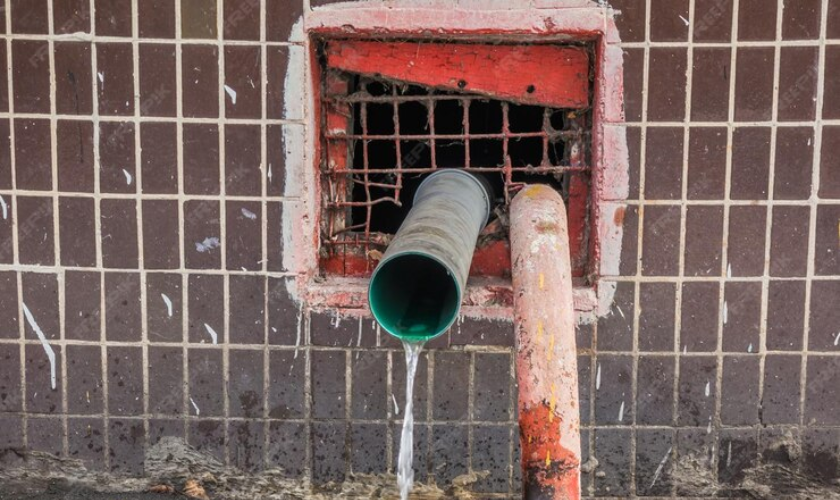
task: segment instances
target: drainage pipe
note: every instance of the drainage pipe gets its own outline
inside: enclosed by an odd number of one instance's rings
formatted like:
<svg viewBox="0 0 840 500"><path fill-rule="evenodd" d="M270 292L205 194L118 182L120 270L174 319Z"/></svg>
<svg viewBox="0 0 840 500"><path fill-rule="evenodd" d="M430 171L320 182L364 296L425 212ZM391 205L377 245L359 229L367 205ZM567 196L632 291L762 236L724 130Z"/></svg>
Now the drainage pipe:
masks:
<svg viewBox="0 0 840 500"><path fill-rule="evenodd" d="M402 340L417 342L429 340L443 333L453 324L459 313L471 262L479 233L487 223L491 209L492 191L484 179L461 170L448 169L437 171L423 180L415 194L412 208L371 277L369 288L369 302L372 314L385 331Z"/></svg>
<svg viewBox="0 0 840 500"><path fill-rule="evenodd" d="M574 313L566 212L562 199L556 191L546 185L529 185L511 201L510 230L517 351L517 376L519 392L519 417L523 479L523 498L528 500L543 499L580 499L580 430Z"/></svg>

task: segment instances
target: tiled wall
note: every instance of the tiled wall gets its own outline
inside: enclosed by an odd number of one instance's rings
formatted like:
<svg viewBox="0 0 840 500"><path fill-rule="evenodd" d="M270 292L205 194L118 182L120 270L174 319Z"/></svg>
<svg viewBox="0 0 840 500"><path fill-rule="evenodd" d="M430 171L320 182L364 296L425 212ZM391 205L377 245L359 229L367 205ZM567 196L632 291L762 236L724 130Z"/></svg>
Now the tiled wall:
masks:
<svg viewBox="0 0 840 500"><path fill-rule="evenodd" d="M0 79L0 449L24 447L84 460L90 468L143 475L143 451L164 436L178 436L230 465L253 471L282 466L292 478L310 474L315 483L394 470L405 367L400 347L369 321L299 310L287 294L279 229L282 210L296 199L284 197L282 136L302 130L306 117L285 115L282 88L289 53L303 48L288 41L293 24L310 6L289 0L0 0L0 59L9 62ZM609 316L578 330L584 457L596 456L600 466L583 476L585 492L597 497L708 495L708 488L676 479L687 462L724 484L737 484L745 470L787 433L803 447L802 459L792 466L825 481L837 477L840 461L840 0L613 0L625 53L625 95L632 184L615 303ZM420 363L415 414L418 478L444 485L468 470L490 470L476 490L504 495L518 491L511 325L468 319L428 348ZM47 350L55 355L55 389ZM335 2L310 0L313 7Z"/></svg>

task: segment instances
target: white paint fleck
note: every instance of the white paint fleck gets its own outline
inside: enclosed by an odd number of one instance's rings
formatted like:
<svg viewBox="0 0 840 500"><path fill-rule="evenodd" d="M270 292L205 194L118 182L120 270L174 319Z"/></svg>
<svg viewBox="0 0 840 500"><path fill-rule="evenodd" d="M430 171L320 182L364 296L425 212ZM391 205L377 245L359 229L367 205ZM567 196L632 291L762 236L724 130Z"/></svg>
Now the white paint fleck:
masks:
<svg viewBox="0 0 840 500"><path fill-rule="evenodd" d="M242 206L241 211L242 215L247 218L251 220L255 220L257 219L257 215L253 212L243 207Z"/></svg>
<svg viewBox="0 0 840 500"><path fill-rule="evenodd" d="M710 381L707 381L706 385L705 386L705 397L709 397L710 395Z"/></svg>
<svg viewBox="0 0 840 500"><path fill-rule="evenodd" d="M687 354L688 350L687 352L687 345L684 345L683 354Z"/></svg>
<svg viewBox="0 0 840 500"><path fill-rule="evenodd" d="M133 178L132 174L125 169L121 169L125 177L127 185L131 186L133 179Z"/></svg>
<svg viewBox="0 0 840 500"><path fill-rule="evenodd" d="M165 304L167 308L167 313L170 318L173 316L173 304L170 298L165 294L161 293L161 297Z"/></svg>
<svg viewBox="0 0 840 500"><path fill-rule="evenodd" d="M653 487L656 483L660 476L670 456L672 451L672 447L669 448L664 456L660 462L655 472L654 476L650 485L649 489Z"/></svg>
<svg viewBox="0 0 840 500"><path fill-rule="evenodd" d="M689 26L690 24L689 20L684 17L681 15L679 15L679 18L683 21L686 26Z"/></svg>
<svg viewBox="0 0 840 500"><path fill-rule="evenodd" d="M754 347L752 343L750 343L747 351L748 353L752 353L754 349Z"/></svg>
<svg viewBox="0 0 840 500"><path fill-rule="evenodd" d="M273 179L272 165L273 164L269 163L267 172L267 176L269 183L272 183Z"/></svg>
<svg viewBox="0 0 840 500"><path fill-rule="evenodd" d="M97 76L101 86L101 88L104 88L104 83L105 77L104 72L101 71L97 73Z"/></svg>
<svg viewBox="0 0 840 500"><path fill-rule="evenodd" d="M835 336L834 342L834 346L840 346L840 332L838 332Z"/></svg>
<svg viewBox="0 0 840 500"><path fill-rule="evenodd" d="M7 203L4 198L0 194L0 208L2 208L2 216L4 220L8 220L8 208Z"/></svg>
<svg viewBox="0 0 840 500"><path fill-rule="evenodd" d="M726 466L728 469L731 465L732 451L732 441L729 441L728 446L726 462Z"/></svg>
<svg viewBox="0 0 840 500"><path fill-rule="evenodd" d="M619 410L618 418L618 422L623 422L625 407L625 403L626 402L622 401Z"/></svg>
<svg viewBox="0 0 840 500"><path fill-rule="evenodd" d="M218 335L216 331L206 323L204 323L204 326L211 338L212 344L216 345L218 342Z"/></svg>
<svg viewBox="0 0 840 500"><path fill-rule="evenodd" d="M207 237L201 242L196 242L195 244L197 252L203 253L208 252L220 246L220 241L218 237Z"/></svg>
<svg viewBox="0 0 840 500"><path fill-rule="evenodd" d="M725 301L723 307L723 323L725 326L728 322L728 302Z"/></svg>
<svg viewBox="0 0 840 500"><path fill-rule="evenodd" d="M622 310L620 306L617 305L616 307L618 311L622 317L622 318L626 319L626 317Z"/></svg>
<svg viewBox="0 0 840 500"><path fill-rule="evenodd" d="M596 377L596 390L599 390L601 383L601 364L599 363L597 368Z"/></svg>
<svg viewBox="0 0 840 500"><path fill-rule="evenodd" d="M711 434L712 430L712 416L709 416L709 419L707 427L707 434Z"/></svg>
<svg viewBox="0 0 840 500"><path fill-rule="evenodd" d="M234 89L227 85L224 85L225 92L227 93L230 98L233 105L236 105L237 97L237 93Z"/></svg>
<svg viewBox="0 0 840 500"><path fill-rule="evenodd" d="M301 342L301 337L302 315L302 308L299 306L297 316L297 326L296 333L295 348L294 359L297 359Z"/></svg>
<svg viewBox="0 0 840 500"><path fill-rule="evenodd" d="M732 276L732 266L730 262L727 267L727 278L731 278Z"/></svg>
<svg viewBox="0 0 840 500"><path fill-rule="evenodd" d="M25 317L30 326L40 341L50 363L50 375L51 387L54 391L56 388L56 357L54 351L40 327L37 323L33 315L24 302L22 305Z"/></svg>
<svg viewBox="0 0 840 500"><path fill-rule="evenodd" d="M400 409L396 399L393 393L392 394L392 400L394 405L395 411L395 415L399 415L400 413Z"/></svg>
<svg viewBox="0 0 840 500"><path fill-rule="evenodd" d="M190 396L190 401L195 411L196 416L199 416L200 414L200 410L198 406L194 400Z"/></svg>

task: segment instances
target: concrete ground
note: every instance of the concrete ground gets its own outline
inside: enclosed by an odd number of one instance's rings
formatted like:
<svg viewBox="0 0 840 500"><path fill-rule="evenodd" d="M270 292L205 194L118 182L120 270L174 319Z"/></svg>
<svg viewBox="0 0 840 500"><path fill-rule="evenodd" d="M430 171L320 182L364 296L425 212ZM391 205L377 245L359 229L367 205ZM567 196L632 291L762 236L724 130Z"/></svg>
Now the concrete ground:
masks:
<svg viewBox="0 0 840 500"><path fill-rule="evenodd" d="M57 492L21 497L18 495L8 496L0 492L0 500L160 500L178 498L185 498L171 495L167 495L148 493L105 494L97 493L75 492Z"/></svg>

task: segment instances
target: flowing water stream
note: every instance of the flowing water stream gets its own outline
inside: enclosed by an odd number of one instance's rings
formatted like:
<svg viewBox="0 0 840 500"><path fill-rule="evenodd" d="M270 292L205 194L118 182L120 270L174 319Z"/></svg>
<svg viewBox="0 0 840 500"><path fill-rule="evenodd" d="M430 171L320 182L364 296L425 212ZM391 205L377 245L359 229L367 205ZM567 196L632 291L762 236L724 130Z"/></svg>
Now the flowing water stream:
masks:
<svg viewBox="0 0 840 500"><path fill-rule="evenodd" d="M418 361L424 342L415 342L403 341L406 361L406 398L400 444L397 471L397 480L402 500L407 500L413 486L414 473L413 468L413 429L414 425L413 408L413 390Z"/></svg>

